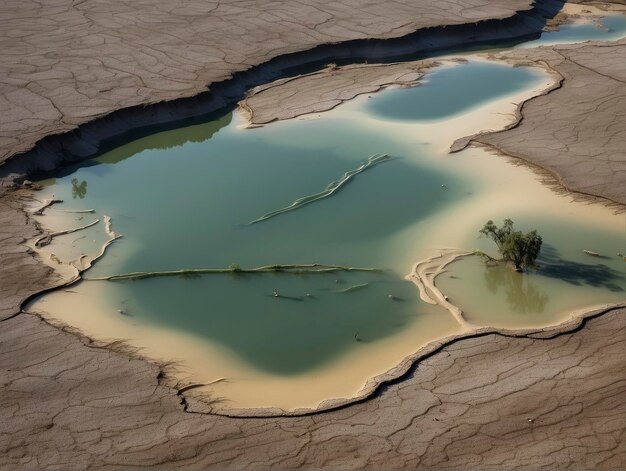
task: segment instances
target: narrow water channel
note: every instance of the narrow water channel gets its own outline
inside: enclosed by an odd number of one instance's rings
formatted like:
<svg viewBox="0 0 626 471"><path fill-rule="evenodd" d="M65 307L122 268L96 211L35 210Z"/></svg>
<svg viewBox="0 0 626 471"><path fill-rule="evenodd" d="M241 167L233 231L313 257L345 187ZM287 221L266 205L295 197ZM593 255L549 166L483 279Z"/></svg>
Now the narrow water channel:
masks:
<svg viewBox="0 0 626 471"><path fill-rule="evenodd" d="M467 63L444 63L415 88L398 88L359 98L321 116L276 123L258 129L243 129L243 119L237 112L203 124L152 135L130 143L46 181L42 196L64 199L61 209L95 209L95 214L49 212L40 221L56 229L82 225L108 214L115 231L124 235L87 275L87 279L136 272L314 263L376 269L380 271L341 271L328 273L200 274L117 281L86 281L39 298L28 307L101 338L124 338L156 360L179 360L179 374L197 383L219 382L206 389L223 409L242 407L314 407L326 399L355 396L369 378L381 374L430 341L462 332L462 328L446 310L422 302L417 288L404 278L414 263L444 247L478 248L495 254L493 248L477 232L487 219L512 218L521 229L538 229L545 241L539 269L523 276L504 269L486 267L474 256L455 263L437 281L473 325L516 327L558 324L575 308L626 300L626 264L616 253L626 251L625 218L602 206L578 203L547 188L532 171L476 148L450 156L444 151L455 138L502 124L516 103L546 87L552 78L538 68L514 67L469 56ZM54 239L45 249L66 262L98 249L106 238L101 225ZM335 193L261 221L263 216L330 188L345 175L353 175ZM596 25L563 28L564 39L573 40L604 34ZM361 165L377 153L390 156L362 170ZM583 249L598 251L603 257L588 257ZM626 29L621 15L617 26Z"/></svg>

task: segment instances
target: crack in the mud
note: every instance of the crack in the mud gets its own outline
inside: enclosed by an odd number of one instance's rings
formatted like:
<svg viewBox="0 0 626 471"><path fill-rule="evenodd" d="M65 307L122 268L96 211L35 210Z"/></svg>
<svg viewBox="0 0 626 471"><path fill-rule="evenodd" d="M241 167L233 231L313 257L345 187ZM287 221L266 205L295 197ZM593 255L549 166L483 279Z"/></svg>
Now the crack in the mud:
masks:
<svg viewBox="0 0 626 471"><path fill-rule="evenodd" d="M295 68L313 68L320 71L327 62L335 60L356 64L365 57L371 63L386 62L393 57L404 59L420 54L426 57L462 46L467 48L519 41L535 37L541 33L547 21L552 18L561 10L564 0L536 0L531 10L518 12L507 18L486 20L455 25L422 28L403 36L389 39L360 39L319 45L308 50L278 56L247 70L234 73L231 78L210 84L211 90L189 97L123 108L77 126L74 130L50 135L38 140L31 149L11 156L0 164L0 181L7 178L20 180L36 173L49 174L55 170L69 164L96 157L104 152L136 138L164 128L171 128L199 120L230 107L245 97L246 92L255 86L265 84L282 77L288 79ZM71 150L75 146L82 149L80 155L73 154Z"/></svg>

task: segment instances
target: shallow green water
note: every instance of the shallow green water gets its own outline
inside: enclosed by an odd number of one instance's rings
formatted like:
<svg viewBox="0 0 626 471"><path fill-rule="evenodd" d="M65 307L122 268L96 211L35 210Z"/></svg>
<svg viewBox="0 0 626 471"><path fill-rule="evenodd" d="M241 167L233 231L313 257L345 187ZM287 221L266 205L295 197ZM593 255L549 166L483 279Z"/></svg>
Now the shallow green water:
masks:
<svg viewBox="0 0 626 471"><path fill-rule="evenodd" d="M98 161L118 163L87 166L56 182L54 194L70 202L72 177L88 183L84 199L71 201L74 206L95 207L114 218L114 229L125 236L95 268L89 276L139 271L200 267L227 267L234 263L247 267L279 263L325 263L386 269L383 274L275 275L204 276L192 279L166 278L133 282L116 282L123 309L134 317L200 335L221 343L255 366L276 373L293 373L317 366L355 343L355 335L368 342L392 334L416 317L419 294L413 285L402 279L407 266L388 266L388 250L382 246L386 236L445 206L454 194L441 192L440 182L445 180L462 189L464 184L431 168L410 162L408 148L386 137L362 131L346 120L295 122L243 132L230 125L208 140L170 149L147 149L126 160L118 160L115 155L106 154ZM317 192L378 150L396 157L360 174L332 197L254 225L246 224L270 210L282 207L299 197ZM343 294L339 291L368 282L364 289ZM207 130L202 126L197 126L197 137ZM315 136L326 135L321 147ZM272 296L274 288L282 295L278 300ZM346 134L356 138L346 142ZM123 148L114 153L125 155ZM145 144L152 148L151 138Z"/></svg>
<svg viewBox="0 0 626 471"><path fill-rule="evenodd" d="M408 89L393 89L372 96L366 107L366 111L382 118L393 119L430 121L444 119L508 94L515 90L520 90L537 75L530 69L518 69L495 63L485 63L478 66L444 68L427 77L419 86Z"/></svg>
<svg viewBox="0 0 626 471"><path fill-rule="evenodd" d="M268 371L288 373L317 366L355 343L355 336L370 341L391 335L420 313L418 290L403 278L412 261L396 262L405 248L386 245L390 236L459 200L475 188L471 180L432 166L425 147L396 139L340 113L330 114L320 120L284 122L258 129L241 131L228 115L213 123L158 134L116 149L63 178L57 179L53 190L56 196L83 207L94 207L113 218L115 230L125 236L91 272L90 276L130 272L185 268L226 267L234 263L247 267L280 263L321 263L381 268L383 274L289 275L203 276L196 279L170 278L116 283L126 300L123 309L137 318L206 336L232 349L245 360ZM282 208L301 196L317 193L374 153L386 153L393 157L355 176L333 196L254 225L246 224L273 209ZM517 81L501 80L512 93L540 76L537 72L481 63L472 63L458 67L477 77L509 77L511 69L519 72ZM448 88L449 68L433 73L429 89ZM480 80L464 83L469 103L475 103L473 90L480 86ZM82 199L71 197L83 180L87 186ZM336 291L368 282L364 289L341 294ZM408 96L422 92L425 88L401 90ZM183 145L167 145L181 142L180 133L188 140ZM272 296L274 288L282 295L278 300ZM431 107L432 113L441 116L441 111ZM451 189L442 191L443 181Z"/></svg>
<svg viewBox="0 0 626 471"><path fill-rule="evenodd" d="M538 267L523 274L517 273L506 267L488 267L477 257L468 258L454 264L451 270L438 278L438 286L449 296L451 301L462 308L468 321L479 324L509 327L550 325L559 322L565 311L571 311L596 303L620 302L626 300L626 264L618 254L626 252L626 225L623 232L608 232L598 230L580 223L560 220L552 220L530 215L524 215L516 218L516 223L525 228L540 228L544 243L537 263ZM477 241L477 246L489 253L496 255L493 244L485 239ZM600 258L586 255L583 250L591 250L600 253ZM626 224L626 214L620 217Z"/></svg>
<svg viewBox="0 0 626 471"><path fill-rule="evenodd" d="M230 114L209 123L156 134L118 148L62 177L46 190L71 203L71 207L92 208L113 218L115 230L125 236L88 275L92 277L139 271L297 263L323 263L383 269L381 274L347 273L319 275L213 275L109 283L110 303L138 321L188 332L218 343L258 369L280 375L301 373L327 363L354 346L390 337L433 309L420 303L418 290L403 278L414 261L403 254L421 250L420 229L415 229L408 244L393 243L397 235L485 190L471 174L463 174L433 161L433 149L419 141L425 137L408 134L400 138L376 126L376 120L423 123L450 118L496 98L527 88L541 81L541 74L532 70L474 61L467 64L437 69L421 87L385 91L372 97L360 110L364 120L355 119L355 115L331 111L318 120L295 120L250 130L240 130ZM564 235L575 229L563 221L521 217L520 223L537 228L545 235L544 268L521 284L508 272L485 269L473 259L458 263L442 280L442 286L467 311L471 322L511 325L549 321L555 310L570 306L563 300L575 292L586 299L623 300L626 287L623 262L581 258L580 248ZM303 196L317 193L376 153L387 153L393 158L358 174L335 195L254 225L248 223ZM581 227L585 245L614 255L622 241L620 234L600 232ZM485 299L494 307L484 312ZM558 294L545 295L556 286Z"/></svg>
<svg viewBox="0 0 626 471"><path fill-rule="evenodd" d="M543 33L539 39L526 42L519 46L524 48L535 47L544 45L574 43L584 41L614 41L622 38L626 36L626 15L619 14L615 14L601 18L600 24L584 23L565 24L560 26L558 31L551 31Z"/></svg>
<svg viewBox="0 0 626 471"><path fill-rule="evenodd" d="M443 70L421 82L419 86L410 90L396 89L373 95L365 109L374 115L389 119L410 120L433 120L444 119L510 93L511 89L522 88L532 74L528 70L504 69L498 64L485 64L481 67L472 67L464 69L451 68ZM626 37L626 15L617 14L602 18L600 24L578 23L561 25L558 31L544 32L539 39L523 43L517 47L526 48L554 44L564 44L590 40L612 41ZM436 80L436 86L430 85Z"/></svg>

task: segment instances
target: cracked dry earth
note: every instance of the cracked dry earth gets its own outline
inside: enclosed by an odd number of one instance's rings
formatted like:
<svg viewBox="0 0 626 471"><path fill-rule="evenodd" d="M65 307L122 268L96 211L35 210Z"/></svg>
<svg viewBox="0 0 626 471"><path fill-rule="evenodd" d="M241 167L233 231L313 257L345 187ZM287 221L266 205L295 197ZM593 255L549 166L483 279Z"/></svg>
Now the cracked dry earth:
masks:
<svg viewBox="0 0 626 471"><path fill-rule="evenodd" d="M320 71L285 79L278 80L266 85L255 87L239 105L251 125L267 124L273 121L291 119L306 114L327 111L361 94L377 92L389 85L411 86L416 84L428 68L436 65L436 61L418 61L387 64L357 64L341 67L329 66Z"/></svg>
<svg viewBox="0 0 626 471"><path fill-rule="evenodd" d="M81 124L121 108L195 95L211 84L227 79L235 72L245 70L282 55L310 49L318 45L358 39L399 37L426 27L462 24L493 18L506 18L531 7L533 0L388 0L383 3L375 1L295 0L274 3L264 0L120 0L56 1L11 0L0 3L0 63L2 67L0 86L0 163L16 153L28 150L43 136L73 129Z"/></svg>
<svg viewBox="0 0 626 471"><path fill-rule="evenodd" d="M24 243L41 233L34 224L23 212L23 205L33 200L29 192L17 191L7 195L0 195L0 321L7 319L19 312L21 304L28 296L60 284L62 280L51 268L43 264L31 250ZM4 350L4 345L0 341L0 351ZM0 323L0 331L7 328ZM4 370L0 370L1 376Z"/></svg>
<svg viewBox="0 0 626 471"><path fill-rule="evenodd" d="M526 103L523 109L523 120L516 127L505 132L491 133L476 137L475 141L491 146L509 155L519 157L554 173L565 188L585 194L599 196L626 205L626 86L626 39L615 43L574 45L511 51L497 57L517 62L524 61L544 63L559 73L564 79L562 86L549 94L535 98Z"/></svg>
<svg viewBox="0 0 626 471"><path fill-rule="evenodd" d="M407 377L383 389L371 399L336 411L295 418L231 418L186 412L177 391L164 384L159 367L120 351L101 347L19 310L28 296L62 282L20 243L40 232L21 210L33 195L20 191L3 195L0 201L0 470L161 467L166 468L274 468L565 469L625 469L626 391L626 309L617 309L589 320L583 329L549 338L487 335L456 341L420 363ZM364 2L248 2L58 0L53 2L11 1L0 4L2 82L0 86L0 161L32 147L42 136L70 129L122 107L193 95L209 84L276 56L326 42L358 38L400 36L421 27L507 16L530 5L530 0L487 0ZM559 173L567 187L626 202L623 167L624 91L624 42L613 45L584 45L515 52L518 60L543 60L566 78L562 88L527 103L519 127L476 139L515 155L527 140L531 151L518 155ZM400 70L367 83L359 76L356 89L347 83L339 99L384 85L388 80L415 81L421 72L413 68L407 76ZM568 158L577 163L570 172ZM541 144L551 151L539 153Z"/></svg>
<svg viewBox="0 0 626 471"><path fill-rule="evenodd" d="M174 391L158 383L158 367L107 349L93 347L27 313L5 321L0 336L3 346L0 362L4 371L2 408L0 412L2 469L73 469L90 467L108 469L163 465L167 468L246 468L415 469L622 469L626 463L626 402L626 373L623 357L626 346L626 309L619 309L589 320L583 332L558 334L553 338L541 333L523 339L492 334L457 341L420 363L408 377L383 389L373 399L336 411L295 418L235 418L186 413Z"/></svg>

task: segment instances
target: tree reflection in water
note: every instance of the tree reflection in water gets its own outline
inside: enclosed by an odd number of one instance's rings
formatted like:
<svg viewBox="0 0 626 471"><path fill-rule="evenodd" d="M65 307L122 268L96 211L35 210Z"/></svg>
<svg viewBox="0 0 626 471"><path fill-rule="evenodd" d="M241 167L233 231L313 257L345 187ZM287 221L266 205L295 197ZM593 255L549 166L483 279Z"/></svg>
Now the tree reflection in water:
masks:
<svg viewBox="0 0 626 471"><path fill-rule="evenodd" d="M520 313L543 313L548 300L548 295L538 288L538 287L527 274L517 272L505 266L492 266L486 268L484 274L485 282L487 287L491 293L495 294L501 289L505 290L507 301L511 310Z"/></svg>
<svg viewBox="0 0 626 471"><path fill-rule="evenodd" d="M80 182L76 177L71 180L72 190L72 195L75 200L77 198L82 199L86 196L87 190L87 183L84 179Z"/></svg>

